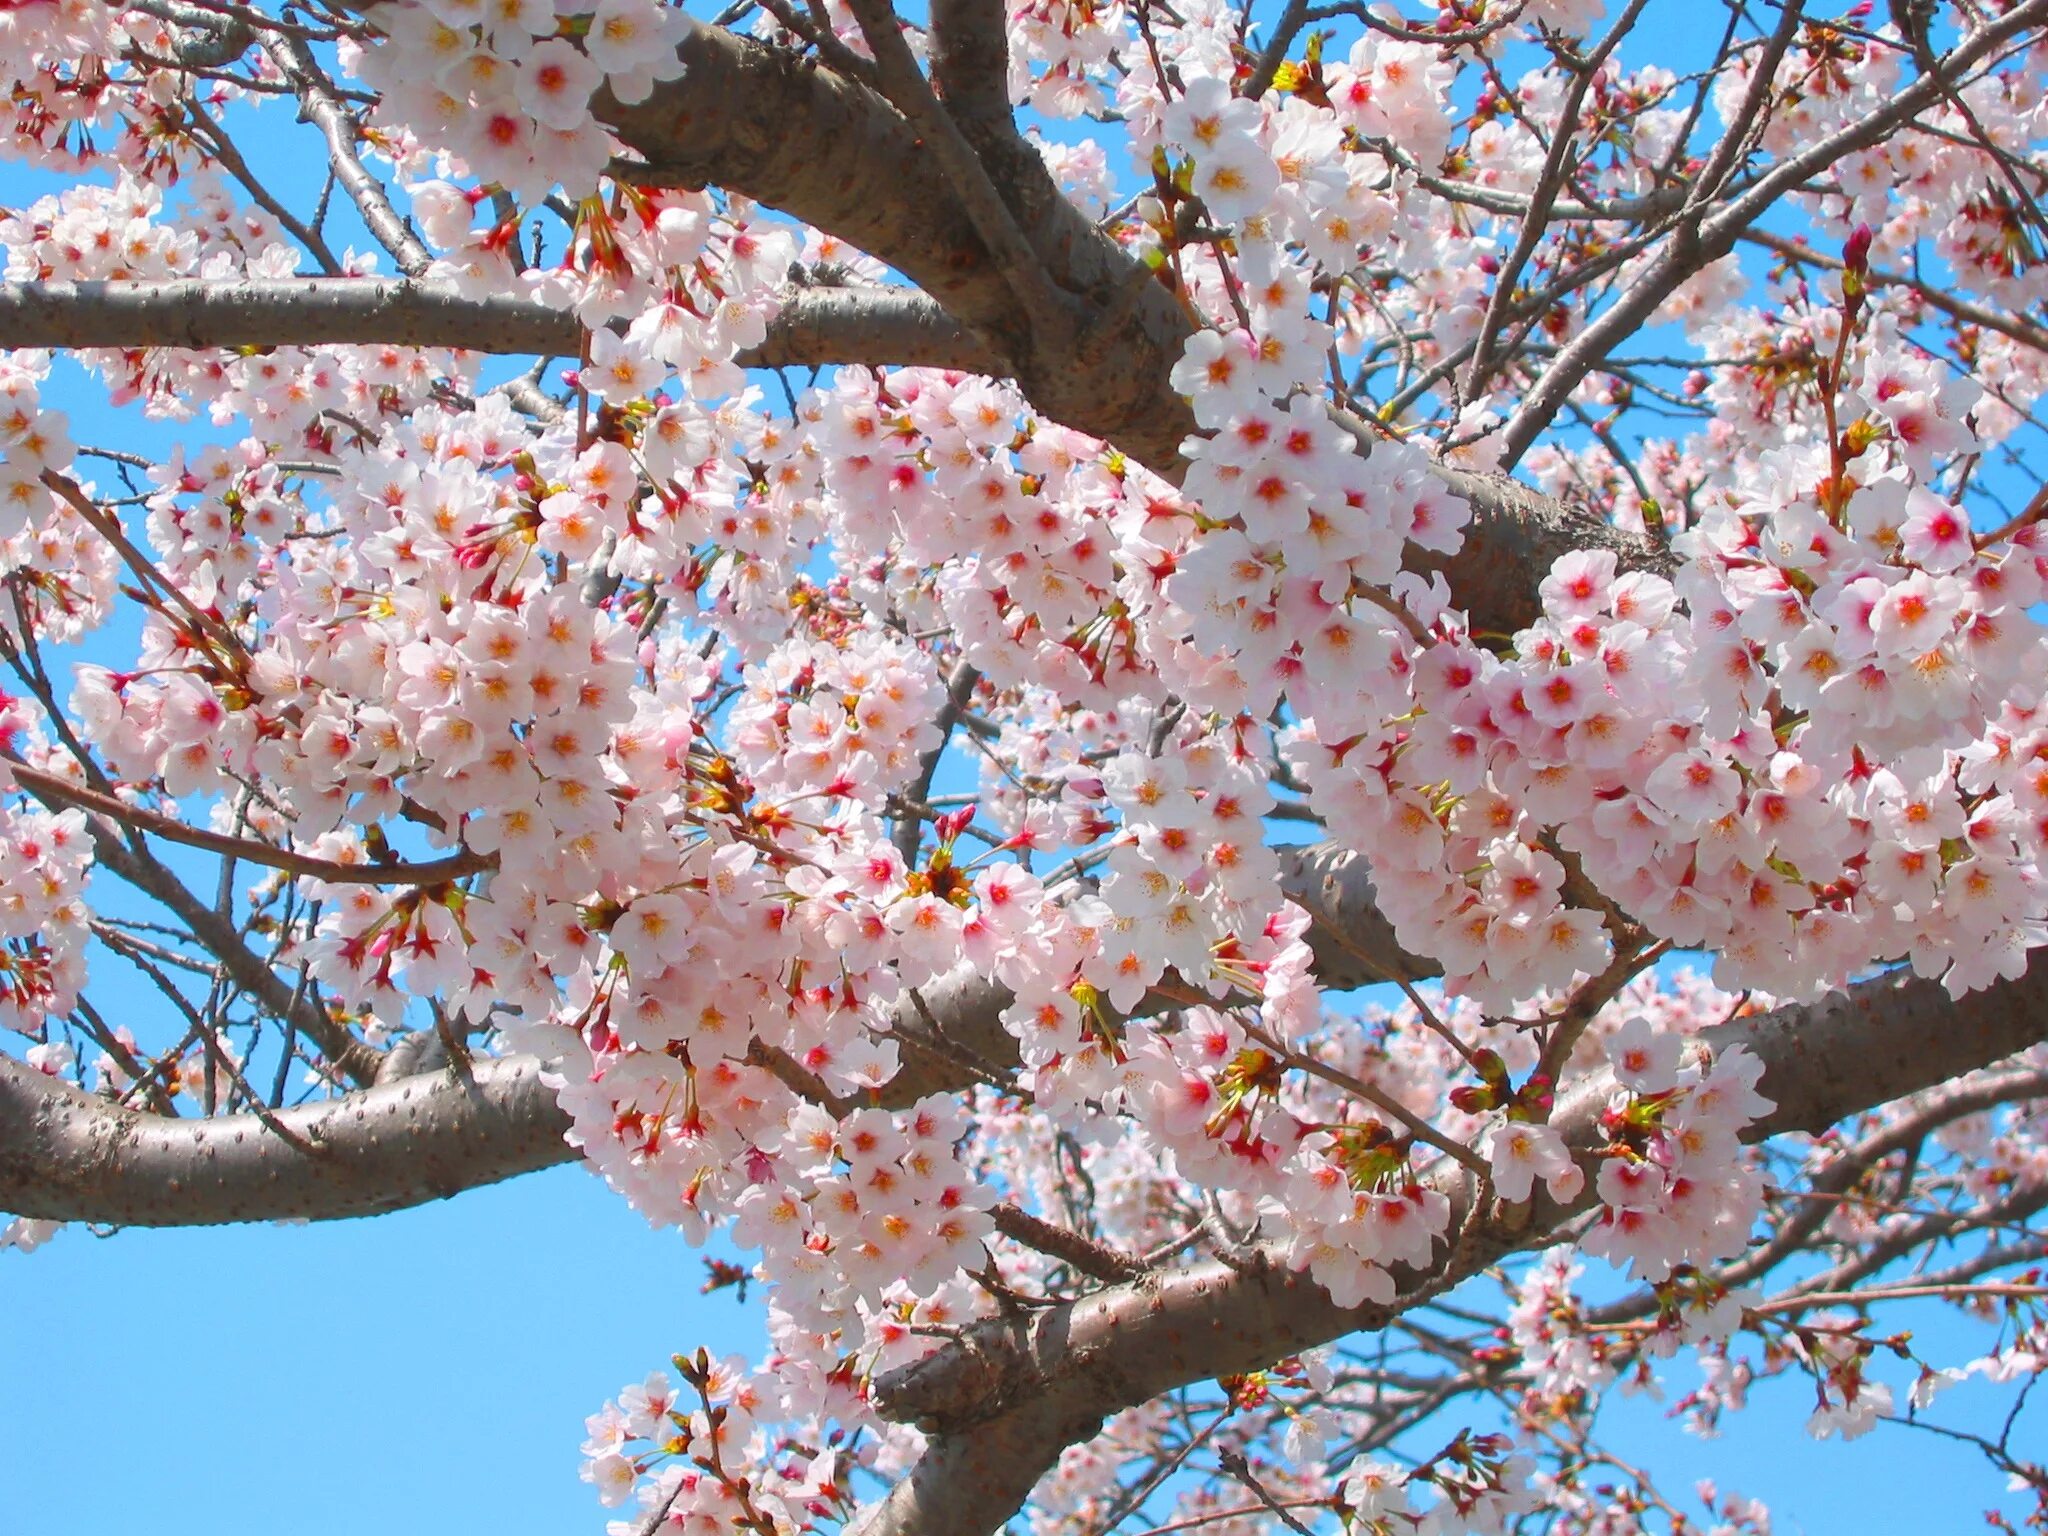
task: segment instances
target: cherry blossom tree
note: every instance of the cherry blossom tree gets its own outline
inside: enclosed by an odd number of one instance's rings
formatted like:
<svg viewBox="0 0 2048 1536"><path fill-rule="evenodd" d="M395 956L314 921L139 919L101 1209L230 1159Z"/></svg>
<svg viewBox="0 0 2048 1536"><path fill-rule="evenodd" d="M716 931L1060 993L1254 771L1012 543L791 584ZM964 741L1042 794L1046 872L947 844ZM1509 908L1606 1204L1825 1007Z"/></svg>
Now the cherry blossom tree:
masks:
<svg viewBox="0 0 2048 1536"><path fill-rule="evenodd" d="M1705 1428L1771 1375L1809 1382L1814 1435L1937 1430L1978 1446L2032 1528L2048 1530L2048 1473L2015 1425L2048 1356L2048 899L2047 510L2037 409L2048 385L2048 0L1686 6L1648 0L1284 0L736 1L714 18L647 0L6 0L7 151L55 187L0 220L0 1168L1 1245L31 1250L67 1221L110 1227L362 1216L582 1158L652 1222L743 1249L773 1343L760 1361L680 1352L590 1418L585 1473L620 1533L1339 1531L1766 1532L1769 1514L1732 1491L1672 1491L1602 1447L1609 1392L1672 1378ZM1897 1320L1932 1305L1985 1323L1985 1353L1933 1358ZM2003 1435L1945 1425L1938 1391L1973 1376L2010 1395ZM95 442L118 408L186 426L167 463Z"/></svg>

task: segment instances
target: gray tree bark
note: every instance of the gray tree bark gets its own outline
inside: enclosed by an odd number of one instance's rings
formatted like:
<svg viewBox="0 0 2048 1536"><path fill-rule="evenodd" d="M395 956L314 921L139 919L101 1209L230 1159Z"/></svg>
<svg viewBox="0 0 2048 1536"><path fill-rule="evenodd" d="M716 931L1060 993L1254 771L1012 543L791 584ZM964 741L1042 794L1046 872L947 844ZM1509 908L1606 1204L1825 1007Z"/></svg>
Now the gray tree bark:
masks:
<svg viewBox="0 0 2048 1536"><path fill-rule="evenodd" d="M459 349L490 354L577 357L585 334L574 314L513 296L470 296L429 280L310 277L262 281L66 282L0 282L0 341L9 347L134 349L151 347L199 349L347 344ZM763 343L736 359L745 367L815 366L854 360L987 372L995 366L990 354L928 298L911 290L860 286L792 289Z"/></svg>

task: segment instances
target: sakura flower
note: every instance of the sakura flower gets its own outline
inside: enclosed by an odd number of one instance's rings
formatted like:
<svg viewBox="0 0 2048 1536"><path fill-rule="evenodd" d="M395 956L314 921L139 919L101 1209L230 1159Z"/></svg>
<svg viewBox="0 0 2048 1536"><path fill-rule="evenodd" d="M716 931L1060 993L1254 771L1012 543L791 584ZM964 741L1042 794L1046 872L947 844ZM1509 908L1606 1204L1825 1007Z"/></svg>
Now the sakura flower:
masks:
<svg viewBox="0 0 2048 1536"><path fill-rule="evenodd" d="M657 894L639 896L608 932L611 943L637 973L652 973L679 956L687 947L692 918L690 908L677 897Z"/></svg>
<svg viewBox="0 0 2048 1536"><path fill-rule="evenodd" d="M1236 223L1255 216L1266 208L1280 184L1280 175L1270 156L1251 139L1222 139L1197 155L1192 186L1216 219L1226 223Z"/></svg>
<svg viewBox="0 0 2048 1536"><path fill-rule="evenodd" d="M1740 781L1732 769L1697 747L1669 756L1650 773L1643 790L1653 804L1675 817L1694 823L1715 820L1734 808L1740 791Z"/></svg>
<svg viewBox="0 0 2048 1536"><path fill-rule="evenodd" d="M1915 509L1899 531L1901 553L1925 570L1939 574L1955 570L1973 557L1975 549L1967 516L1961 510L1934 496L1917 493L1911 503Z"/></svg>
<svg viewBox="0 0 2048 1536"><path fill-rule="evenodd" d="M1169 103L1162 114L1163 135L1198 154L1213 148L1234 136L1249 137L1261 120L1258 104L1234 96L1227 80L1205 74L1189 80L1179 98Z"/></svg>
<svg viewBox="0 0 2048 1536"><path fill-rule="evenodd" d="M1169 383L1192 402L1197 421L1206 428L1217 429L1255 403L1255 373L1251 365L1257 354L1256 342L1243 330L1224 331L1196 330L1186 341L1182 357L1169 374Z"/></svg>
<svg viewBox="0 0 2048 1536"><path fill-rule="evenodd" d="M572 130L587 120L590 96L604 77L599 66L565 39L550 39L536 45L520 67L517 82L519 98L536 122L555 129Z"/></svg>
<svg viewBox="0 0 2048 1536"><path fill-rule="evenodd" d="M1529 1200L1536 1179L1542 1178L1552 1199L1562 1202L1572 1199L1583 1188L1584 1177L1554 1126L1511 1119L1491 1130L1486 1150L1496 1191L1503 1200L1517 1204Z"/></svg>
<svg viewBox="0 0 2048 1536"><path fill-rule="evenodd" d="M1639 1094L1660 1094L1677 1083L1682 1042L1677 1036L1659 1031L1649 1019L1639 1016L1627 1021L1608 1038L1607 1049L1617 1080Z"/></svg>
<svg viewBox="0 0 2048 1536"><path fill-rule="evenodd" d="M1878 652L1884 656L1921 655L1947 636L1963 599L1959 590L1924 572L1914 572L1885 590L1870 610L1870 627Z"/></svg>
<svg viewBox="0 0 2048 1536"><path fill-rule="evenodd" d="M1355 1519L1366 1522L1407 1514L1410 1506L1405 1486L1407 1478L1400 1468L1388 1463L1361 1458L1350 1466L1343 1483L1343 1498Z"/></svg>
<svg viewBox="0 0 2048 1536"><path fill-rule="evenodd" d="M624 405L653 391L663 376L661 368L633 341L604 330L591 335L588 364L579 373L587 387L611 404Z"/></svg>
<svg viewBox="0 0 2048 1536"><path fill-rule="evenodd" d="M1602 612L1611 605L1618 561L1611 550L1574 551L1559 558L1541 584L1539 592L1547 612L1565 619Z"/></svg>
<svg viewBox="0 0 2048 1536"><path fill-rule="evenodd" d="M1853 1440L1866 1433L1892 1412L1894 1401L1890 1386L1864 1379L1859 1371L1829 1381L1830 1391L1823 1391L1823 1401L1807 1422L1808 1433L1815 1439L1826 1439L1838 1435L1845 1440Z"/></svg>
<svg viewBox="0 0 2048 1536"><path fill-rule="evenodd" d="M612 80L612 92L628 104L643 100L654 82L675 78L682 70L674 52L693 23L684 13L643 0L598 0L584 43L590 57Z"/></svg>
<svg viewBox="0 0 2048 1536"><path fill-rule="evenodd" d="M1608 1207L1622 1209L1642 1209L1655 1207L1666 1189L1667 1179L1663 1170L1654 1163L1636 1159L1619 1157L1603 1160L1595 1183L1602 1201Z"/></svg>

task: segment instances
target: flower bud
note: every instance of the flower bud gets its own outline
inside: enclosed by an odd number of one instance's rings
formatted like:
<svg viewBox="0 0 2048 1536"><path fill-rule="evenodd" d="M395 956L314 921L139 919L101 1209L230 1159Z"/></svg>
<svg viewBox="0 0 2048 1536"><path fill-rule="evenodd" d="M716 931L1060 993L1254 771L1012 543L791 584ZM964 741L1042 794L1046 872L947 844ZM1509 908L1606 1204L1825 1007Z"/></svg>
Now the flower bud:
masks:
<svg viewBox="0 0 2048 1536"><path fill-rule="evenodd" d="M1874 234L1868 224L1859 224L1846 241L1843 248L1843 286L1846 308L1852 316L1860 308L1865 291L1869 252Z"/></svg>

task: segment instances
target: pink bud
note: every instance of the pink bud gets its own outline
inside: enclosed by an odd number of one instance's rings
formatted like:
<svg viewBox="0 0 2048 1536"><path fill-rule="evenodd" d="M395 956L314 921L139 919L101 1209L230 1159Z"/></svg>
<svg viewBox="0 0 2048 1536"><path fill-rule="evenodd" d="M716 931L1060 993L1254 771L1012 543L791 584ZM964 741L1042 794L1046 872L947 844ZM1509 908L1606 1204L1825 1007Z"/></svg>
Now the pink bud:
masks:
<svg viewBox="0 0 2048 1536"><path fill-rule="evenodd" d="M1869 251L1875 234L1868 224L1859 224L1846 241L1843 248L1843 260L1848 269L1860 274L1867 271Z"/></svg>

